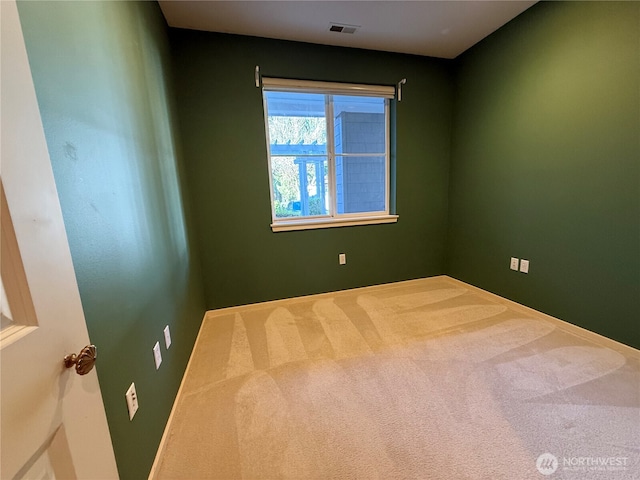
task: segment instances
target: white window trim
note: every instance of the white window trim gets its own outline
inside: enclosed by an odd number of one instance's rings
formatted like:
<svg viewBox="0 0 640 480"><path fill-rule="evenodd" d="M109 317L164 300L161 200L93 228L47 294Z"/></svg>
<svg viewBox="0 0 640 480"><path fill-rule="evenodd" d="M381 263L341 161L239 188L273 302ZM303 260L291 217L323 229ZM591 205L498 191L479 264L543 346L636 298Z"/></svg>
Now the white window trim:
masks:
<svg viewBox="0 0 640 480"><path fill-rule="evenodd" d="M283 220L271 224L272 232L278 232L314 229L338 227L395 223L399 220L399 216L394 214L383 215L349 216L331 217L307 217L303 219L295 220Z"/></svg>
<svg viewBox="0 0 640 480"><path fill-rule="evenodd" d="M390 171L391 166L390 145L391 140L390 129L390 106L387 101L385 108L386 141L385 145L386 169L385 178L386 182L385 197L386 211L358 213L354 214L338 214L335 195L331 199L333 216L320 216L277 219L275 215L273 195L273 184L268 123L268 114L267 101L263 91L279 91L309 93L318 93L329 95L370 96L384 98L388 100L395 98L395 87L370 85L311 81L262 77L262 84L269 177L272 219L271 228L273 232L291 231L339 227L394 223L398 221L399 215L389 213L391 184ZM329 182L335 184L335 159L336 155L333 148L328 148L327 155L329 170ZM333 124L327 120L327 134L333 144L334 139ZM331 102L327 118L333 118L333 107Z"/></svg>

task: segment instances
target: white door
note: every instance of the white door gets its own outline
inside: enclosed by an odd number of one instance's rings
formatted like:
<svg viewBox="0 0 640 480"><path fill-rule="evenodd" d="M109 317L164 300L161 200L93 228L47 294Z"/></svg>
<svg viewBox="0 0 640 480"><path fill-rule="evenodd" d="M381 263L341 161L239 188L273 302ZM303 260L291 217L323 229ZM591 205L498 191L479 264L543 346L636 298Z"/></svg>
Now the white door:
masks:
<svg viewBox="0 0 640 480"><path fill-rule="evenodd" d="M63 357L69 353L77 353L90 342L87 331L41 121L15 1L1 0L0 4L1 64L0 88L1 116L0 174L8 208L2 212L2 240L3 320L0 332L1 400L0 478L114 479L118 476L103 404L95 369L83 376L63 366ZM10 297L7 305L5 293Z"/></svg>

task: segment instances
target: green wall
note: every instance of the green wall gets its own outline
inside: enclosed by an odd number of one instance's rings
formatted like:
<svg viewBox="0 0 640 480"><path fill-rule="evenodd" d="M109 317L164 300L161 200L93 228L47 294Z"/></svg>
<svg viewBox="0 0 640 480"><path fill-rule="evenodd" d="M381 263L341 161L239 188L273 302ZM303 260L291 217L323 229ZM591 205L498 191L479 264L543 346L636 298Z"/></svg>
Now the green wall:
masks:
<svg viewBox="0 0 640 480"><path fill-rule="evenodd" d="M182 196L182 163L173 119L169 75L169 51L165 24L157 4L129 2L26 2L18 4L28 52L89 332L99 351L97 369L121 479L146 479L152 463L204 312L200 277L190 240L187 211ZM133 421L129 421L124 395L132 380L136 383L140 407ZM151 347L160 340L164 362L156 372ZM161 334L165 325L170 325L174 342L167 352Z"/></svg>
<svg viewBox="0 0 640 480"><path fill-rule="evenodd" d="M640 118L640 2L545 2L536 5L458 58L450 191L450 212L447 272L452 276L635 347L640 347ZM530 259L530 273L526 275L509 270L510 256Z"/></svg>
<svg viewBox="0 0 640 480"><path fill-rule="evenodd" d="M175 62L177 102L192 202L194 206L203 268L207 307L214 308L434 275L444 273L452 101L451 62L412 56L173 29L171 38ZM258 64L263 75L320 80L394 85L402 78L407 78L402 101L397 104L397 185L396 210L400 217L397 224L272 233L271 228L270 199L261 90L254 84L254 69ZM338 265L338 253L347 253L347 266Z"/></svg>

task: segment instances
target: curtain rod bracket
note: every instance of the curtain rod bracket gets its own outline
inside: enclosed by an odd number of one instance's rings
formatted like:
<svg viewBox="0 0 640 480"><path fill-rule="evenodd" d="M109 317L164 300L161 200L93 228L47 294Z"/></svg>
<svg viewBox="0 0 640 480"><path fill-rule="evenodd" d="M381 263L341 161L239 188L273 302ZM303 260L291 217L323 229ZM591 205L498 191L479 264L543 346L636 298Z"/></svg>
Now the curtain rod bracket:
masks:
<svg viewBox="0 0 640 480"><path fill-rule="evenodd" d="M406 78L403 78L397 85L397 98L399 102L402 100L402 85L406 84L407 81Z"/></svg>

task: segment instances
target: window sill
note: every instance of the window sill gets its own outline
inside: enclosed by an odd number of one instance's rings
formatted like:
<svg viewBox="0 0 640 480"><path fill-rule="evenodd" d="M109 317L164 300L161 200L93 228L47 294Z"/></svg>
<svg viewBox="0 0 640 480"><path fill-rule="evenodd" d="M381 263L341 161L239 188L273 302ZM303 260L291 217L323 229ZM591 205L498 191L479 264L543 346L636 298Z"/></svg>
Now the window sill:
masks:
<svg viewBox="0 0 640 480"><path fill-rule="evenodd" d="M272 231L277 232L314 229L355 226L391 223L397 223L399 215L377 215L375 216L365 216L342 218L334 218L306 219L298 220L280 221L271 224Z"/></svg>

